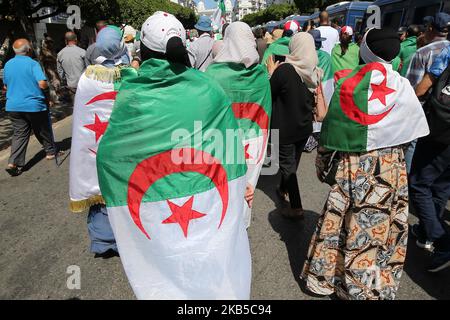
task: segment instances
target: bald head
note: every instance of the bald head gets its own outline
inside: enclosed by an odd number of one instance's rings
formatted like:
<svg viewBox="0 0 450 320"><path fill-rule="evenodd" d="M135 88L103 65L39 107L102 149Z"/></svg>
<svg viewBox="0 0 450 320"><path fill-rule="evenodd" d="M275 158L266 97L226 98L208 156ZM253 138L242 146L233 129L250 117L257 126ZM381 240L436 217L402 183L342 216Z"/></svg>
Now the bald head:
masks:
<svg viewBox="0 0 450 320"><path fill-rule="evenodd" d="M28 55L31 50L31 47L29 42L27 39L21 38L22 39L17 39L13 44L13 49L16 55Z"/></svg>
<svg viewBox="0 0 450 320"><path fill-rule="evenodd" d="M320 25L329 25L329 16L327 11L324 11L320 12L319 18L320 22Z"/></svg>
<svg viewBox="0 0 450 320"><path fill-rule="evenodd" d="M69 31L65 33L65 40L67 44L75 44L77 40L77 37L75 33L71 31Z"/></svg>

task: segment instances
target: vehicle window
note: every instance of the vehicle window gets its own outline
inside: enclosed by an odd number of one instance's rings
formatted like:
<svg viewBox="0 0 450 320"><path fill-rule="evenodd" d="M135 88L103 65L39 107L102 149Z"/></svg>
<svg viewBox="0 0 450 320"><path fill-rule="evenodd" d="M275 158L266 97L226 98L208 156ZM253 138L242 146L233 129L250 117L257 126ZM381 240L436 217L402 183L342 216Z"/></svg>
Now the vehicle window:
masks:
<svg viewBox="0 0 450 320"><path fill-rule="evenodd" d="M436 12L438 12L440 8L440 4L433 4L435 5L424 6L415 8L414 15L413 24L422 24L423 22L423 18L426 16L434 16Z"/></svg>
<svg viewBox="0 0 450 320"><path fill-rule="evenodd" d="M355 18L355 23L354 30L357 32L361 31L361 27L363 22L363 18Z"/></svg>
<svg viewBox="0 0 450 320"><path fill-rule="evenodd" d="M383 18L382 24L385 26L387 26L397 29L400 27L401 20L403 12L404 11L397 11L393 12L389 12L384 15Z"/></svg>

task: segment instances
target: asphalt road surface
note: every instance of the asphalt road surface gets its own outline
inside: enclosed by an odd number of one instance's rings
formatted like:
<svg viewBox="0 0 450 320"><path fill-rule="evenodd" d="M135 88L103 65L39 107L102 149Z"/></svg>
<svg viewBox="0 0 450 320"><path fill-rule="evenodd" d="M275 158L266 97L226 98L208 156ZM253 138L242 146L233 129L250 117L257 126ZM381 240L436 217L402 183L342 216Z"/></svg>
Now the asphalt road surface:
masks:
<svg viewBox="0 0 450 320"><path fill-rule="evenodd" d="M18 177L11 178L4 170L0 170L0 299L135 299L118 257L106 259L96 258L89 251L89 242L86 224L86 214L72 214L68 209L69 158L65 159L59 167L52 161L45 160L45 155L33 137L28 148L28 170ZM311 236L325 200L328 188L317 181L314 169L314 154L304 154L298 173L304 206L307 211L304 220L295 222L284 219L278 213L277 208L279 204L274 192L274 187L278 181L278 176L264 176L260 178L254 201L253 218L249 233L253 264L252 299L319 299L308 294L302 287L299 277ZM415 247L412 235L407 254L407 259L397 299L450 299L450 268L434 275L426 272L426 266L430 260L429 254ZM63 150L69 151L71 140L71 116L54 125L56 139ZM81 289L69 289L67 283L69 266L79 266L81 274ZM0 151L0 167L6 167L10 149ZM410 215L410 223L416 222L416 218Z"/></svg>

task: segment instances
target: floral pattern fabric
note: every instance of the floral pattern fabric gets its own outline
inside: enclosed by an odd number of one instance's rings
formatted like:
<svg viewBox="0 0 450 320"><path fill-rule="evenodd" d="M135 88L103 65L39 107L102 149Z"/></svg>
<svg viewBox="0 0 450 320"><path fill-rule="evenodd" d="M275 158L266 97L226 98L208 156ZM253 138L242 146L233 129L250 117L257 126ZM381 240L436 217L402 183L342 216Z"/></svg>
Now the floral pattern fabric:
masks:
<svg viewBox="0 0 450 320"><path fill-rule="evenodd" d="M403 151L400 147L395 147L372 151L365 154L342 153L336 175L337 183L332 186L322 215L319 221L311 242L306 263L301 276L306 282L308 289L317 294L326 295L334 294L343 299L394 299L398 288L406 253L408 229L407 219L408 213L408 192L407 177ZM326 160L326 155L322 158L319 148L317 163L318 175L324 166L319 165Z"/></svg>

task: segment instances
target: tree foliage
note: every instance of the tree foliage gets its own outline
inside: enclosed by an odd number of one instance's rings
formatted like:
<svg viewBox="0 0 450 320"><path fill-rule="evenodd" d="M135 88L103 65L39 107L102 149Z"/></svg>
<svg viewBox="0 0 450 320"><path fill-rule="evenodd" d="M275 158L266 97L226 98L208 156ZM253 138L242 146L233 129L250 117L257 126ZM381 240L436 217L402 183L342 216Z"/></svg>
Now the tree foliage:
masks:
<svg viewBox="0 0 450 320"><path fill-rule="evenodd" d="M250 26L254 26L265 23L271 21L277 21L282 19L290 15L295 14L299 12L297 7L293 5L287 4L275 4L270 6L266 9L252 14L245 15L242 21L250 25Z"/></svg>

